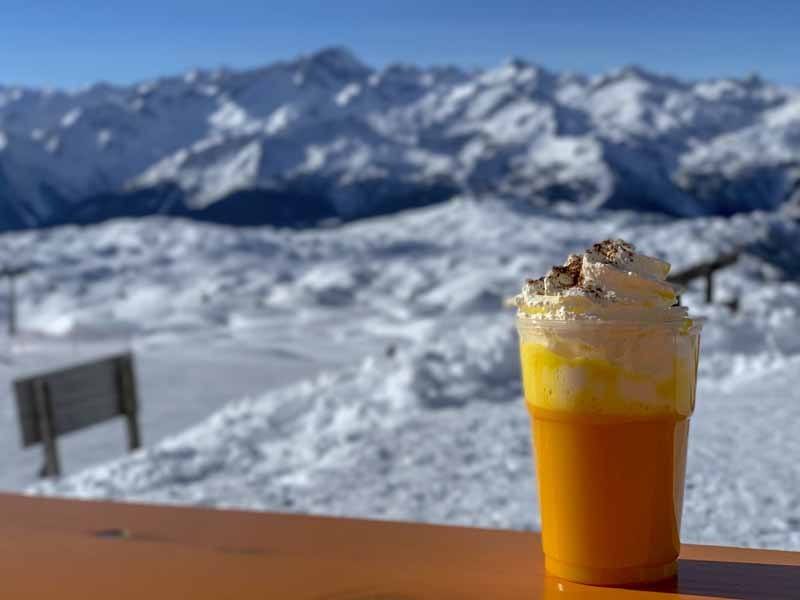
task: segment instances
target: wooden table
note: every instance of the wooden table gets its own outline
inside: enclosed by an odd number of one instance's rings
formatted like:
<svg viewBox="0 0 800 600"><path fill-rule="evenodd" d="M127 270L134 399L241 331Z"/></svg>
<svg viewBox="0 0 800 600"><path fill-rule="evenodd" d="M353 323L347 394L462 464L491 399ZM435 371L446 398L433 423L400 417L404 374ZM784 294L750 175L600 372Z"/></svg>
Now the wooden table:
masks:
<svg viewBox="0 0 800 600"><path fill-rule="evenodd" d="M81 599L173 599L384 600L621 599L731 598L745 600L800 599L800 553L696 546L684 546L678 579L646 590L588 587L544 576L538 535L530 533L274 514L46 499L0 494L3 534L0 540L0 597L11 599L36 598Z"/></svg>

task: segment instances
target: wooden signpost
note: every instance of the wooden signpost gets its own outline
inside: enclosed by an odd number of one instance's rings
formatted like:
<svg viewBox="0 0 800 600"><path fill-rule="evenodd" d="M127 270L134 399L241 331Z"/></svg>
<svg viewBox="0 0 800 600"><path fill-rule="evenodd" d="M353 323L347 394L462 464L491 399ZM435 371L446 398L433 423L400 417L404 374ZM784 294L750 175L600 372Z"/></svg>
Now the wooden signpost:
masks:
<svg viewBox="0 0 800 600"><path fill-rule="evenodd" d="M132 354L122 354L89 363L18 379L14 383L19 421L24 448L39 443L44 445L45 459L44 476L57 476L61 474L60 462L57 448L57 437L119 416L125 417L128 425L128 437L130 451L140 447L141 441L138 420L138 407L133 358Z"/></svg>
<svg viewBox="0 0 800 600"><path fill-rule="evenodd" d="M7 278L8 282L8 333L9 337L15 336L17 331L16 298L16 290L15 281L16 277L23 275L32 269L27 266L15 266L6 265L0 269L0 276Z"/></svg>

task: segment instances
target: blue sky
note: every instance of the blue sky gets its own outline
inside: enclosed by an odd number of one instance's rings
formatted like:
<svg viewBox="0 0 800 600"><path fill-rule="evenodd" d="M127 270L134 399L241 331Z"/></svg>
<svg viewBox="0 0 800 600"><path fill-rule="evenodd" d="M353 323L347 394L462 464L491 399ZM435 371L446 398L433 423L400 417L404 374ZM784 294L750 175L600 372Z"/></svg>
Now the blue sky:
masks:
<svg viewBox="0 0 800 600"><path fill-rule="evenodd" d="M690 77L759 73L769 79L798 86L800 75L795 65L800 54L800 2L773 0L769 2L654 0L537 1L367 0L204 1L90 0L74 3L39 0L0 0L0 83L74 87L97 81L130 82L197 67L253 66L331 45L346 45L366 62L378 66L395 61L489 67L510 56L524 57L553 68L595 73L633 62L658 71Z"/></svg>

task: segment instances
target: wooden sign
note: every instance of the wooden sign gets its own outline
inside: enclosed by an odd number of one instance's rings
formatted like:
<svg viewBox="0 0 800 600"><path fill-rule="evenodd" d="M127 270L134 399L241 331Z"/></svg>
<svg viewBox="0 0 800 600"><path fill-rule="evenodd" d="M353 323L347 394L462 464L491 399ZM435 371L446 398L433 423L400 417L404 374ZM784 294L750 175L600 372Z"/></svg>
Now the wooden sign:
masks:
<svg viewBox="0 0 800 600"><path fill-rule="evenodd" d="M127 417L128 424L129 446L132 450L140 446L140 439L137 415L138 407L132 354L125 354L106 358L93 362L39 374L16 380L14 384L23 447L44 443L47 463L47 474L56 475L61 473L55 443L58 436L94 425L119 416Z"/></svg>

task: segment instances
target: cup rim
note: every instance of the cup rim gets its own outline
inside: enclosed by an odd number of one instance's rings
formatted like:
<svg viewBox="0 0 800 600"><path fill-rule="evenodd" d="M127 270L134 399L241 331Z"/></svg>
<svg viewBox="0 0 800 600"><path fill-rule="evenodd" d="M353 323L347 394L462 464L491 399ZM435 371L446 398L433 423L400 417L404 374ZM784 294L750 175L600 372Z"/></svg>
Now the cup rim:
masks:
<svg viewBox="0 0 800 600"><path fill-rule="evenodd" d="M708 317L692 317L688 316L679 318L659 321L623 319L576 318L570 319L537 318L518 313L515 317L517 328L528 329L532 328L547 329L594 327L656 329L661 328L678 330L685 333L696 333L700 331L707 321Z"/></svg>

